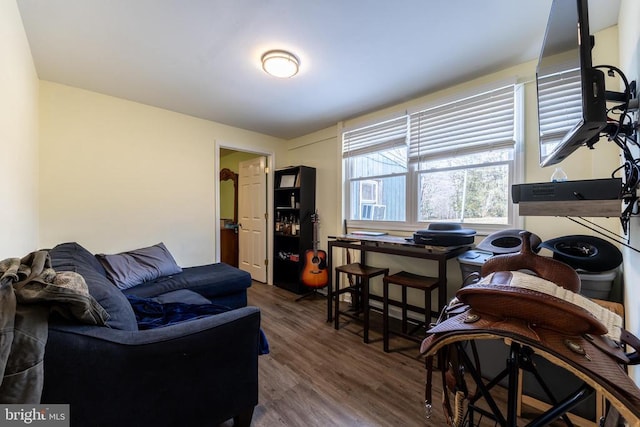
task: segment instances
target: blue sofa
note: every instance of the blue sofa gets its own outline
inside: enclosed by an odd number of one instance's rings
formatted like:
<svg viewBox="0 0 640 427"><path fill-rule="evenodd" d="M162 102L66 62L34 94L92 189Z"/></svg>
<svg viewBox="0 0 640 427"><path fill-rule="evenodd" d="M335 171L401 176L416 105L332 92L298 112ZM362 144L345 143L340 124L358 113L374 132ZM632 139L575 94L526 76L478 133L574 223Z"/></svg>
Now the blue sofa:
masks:
<svg viewBox="0 0 640 427"><path fill-rule="evenodd" d="M163 277L123 290L115 286L97 257L77 243L64 243L49 250L53 268L58 271L76 271L84 277L92 296L103 306L110 316L106 327L82 325L54 318L50 320L44 363L45 376L41 403L62 403L70 405L71 425L84 426L214 426L233 417L236 425L249 426L258 397L258 360L260 336L260 310L255 307L247 307L246 289L252 284L250 275L233 267L223 264L185 268L179 273ZM213 303L227 306L231 310L218 314L147 330L140 330L127 295L152 299L161 303L182 302L193 304Z"/></svg>

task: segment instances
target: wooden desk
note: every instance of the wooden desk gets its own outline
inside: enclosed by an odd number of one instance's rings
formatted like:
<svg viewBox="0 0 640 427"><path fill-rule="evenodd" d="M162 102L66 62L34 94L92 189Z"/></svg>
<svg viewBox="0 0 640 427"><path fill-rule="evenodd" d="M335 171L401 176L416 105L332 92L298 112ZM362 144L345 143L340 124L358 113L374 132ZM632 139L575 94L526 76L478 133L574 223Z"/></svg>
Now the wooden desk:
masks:
<svg viewBox="0 0 640 427"><path fill-rule="evenodd" d="M328 237L327 264L328 271L327 302L327 322L331 322L333 318L333 278L334 272L332 266L333 248L343 248L357 250L361 253L360 263L366 264L366 252L372 252L430 260L438 262L438 311L441 311L448 302L447 295L447 260L457 256L470 248L470 245L451 248L421 245L415 243L402 237L385 235L381 236L368 236L347 234Z"/></svg>

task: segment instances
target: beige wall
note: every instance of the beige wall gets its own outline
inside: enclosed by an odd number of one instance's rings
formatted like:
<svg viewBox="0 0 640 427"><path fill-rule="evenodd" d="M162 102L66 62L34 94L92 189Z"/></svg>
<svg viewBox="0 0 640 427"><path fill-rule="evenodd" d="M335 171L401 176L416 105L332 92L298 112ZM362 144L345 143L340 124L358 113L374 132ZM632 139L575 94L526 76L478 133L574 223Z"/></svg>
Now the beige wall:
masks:
<svg viewBox="0 0 640 427"><path fill-rule="evenodd" d="M163 241L174 255L180 265L187 266L213 262L215 255L215 241L218 225L215 221L215 184L218 180L214 171L215 141L262 148L267 151L277 151L282 140L149 106L54 83L42 81L40 87L40 213L41 244L46 246L65 241L77 241L92 251L109 253L137 248Z"/></svg>
<svg viewBox="0 0 640 427"><path fill-rule="evenodd" d="M620 61L620 66L630 82L632 80L640 81L640 24L640 3L636 0L622 0L619 17ZM640 253L624 247L623 252L624 256L625 290L626 328L637 336L640 336L640 288L638 284L640 280ZM640 221L638 217L632 217L630 224L630 243L636 248L640 249ZM640 385L640 369L632 367L630 372L636 383ZM638 150L634 150L635 157L640 157Z"/></svg>
<svg viewBox="0 0 640 427"><path fill-rule="evenodd" d="M15 1L0 1L0 50L1 54L0 79L0 165L0 221L2 232L0 239L0 259L11 257L20 257L38 248L38 157L38 79L32 59L30 50L19 12Z"/></svg>

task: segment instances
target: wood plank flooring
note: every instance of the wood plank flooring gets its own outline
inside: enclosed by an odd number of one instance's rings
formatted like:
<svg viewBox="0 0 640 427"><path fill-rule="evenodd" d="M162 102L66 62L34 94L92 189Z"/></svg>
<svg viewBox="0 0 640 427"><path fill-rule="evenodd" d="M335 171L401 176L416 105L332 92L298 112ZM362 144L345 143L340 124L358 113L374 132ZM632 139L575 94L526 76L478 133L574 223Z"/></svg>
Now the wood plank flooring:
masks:
<svg viewBox="0 0 640 427"><path fill-rule="evenodd" d="M269 340L271 352L259 358L259 403L254 412L253 426L424 426L424 361L420 358L418 344L410 341L400 342L406 349L401 352L383 353L380 328L372 327L370 344L362 343L362 325L354 320L337 331L326 321L326 299L316 297L294 302L298 296L282 289L255 282L249 290L249 304L260 307L262 315L262 327ZM394 339L392 349L400 343Z"/></svg>
<svg viewBox="0 0 640 427"><path fill-rule="evenodd" d="M372 315L371 342L365 345L362 340L362 324L356 321L341 321L342 327L337 331L326 321L326 299L317 297L295 301L298 296L280 288L255 282L248 292L249 304L260 307L262 327L270 342L270 354L259 357L259 403L255 409L252 425L256 427L291 426L360 426L446 426L440 403L434 405L432 418L427 422L424 413L424 394L425 374L424 359L419 356L419 344L402 338L392 338L390 354L383 351L378 316ZM439 401L441 394L439 373L434 373L434 400ZM230 421L222 426L232 426Z"/></svg>

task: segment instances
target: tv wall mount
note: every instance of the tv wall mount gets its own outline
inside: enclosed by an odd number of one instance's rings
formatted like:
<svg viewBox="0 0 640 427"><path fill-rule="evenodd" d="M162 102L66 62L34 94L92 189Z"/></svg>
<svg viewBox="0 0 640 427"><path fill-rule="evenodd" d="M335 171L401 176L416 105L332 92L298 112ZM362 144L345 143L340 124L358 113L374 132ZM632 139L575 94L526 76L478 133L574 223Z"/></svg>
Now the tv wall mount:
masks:
<svg viewBox="0 0 640 427"><path fill-rule="evenodd" d="M629 245L629 222L631 217L640 214L638 206L638 188L640 184L640 145L637 138L639 126L638 117L639 101L637 95L637 85L635 80L630 82L619 68L609 65L600 65L593 68L606 70L607 76L612 77L618 76L624 84L624 92L605 91L605 98L608 104L615 104L607 109L607 124L599 136L586 143L589 148L593 149L595 144L603 137L614 143L621 149L624 160L623 164L611 173L611 177L615 178L617 174L622 174L622 181L621 198L625 207L621 211L620 219L623 231L627 237L626 242L622 241L623 237L581 217L578 217L582 222L570 217L567 218L635 251L640 253L638 249ZM635 157L632 149L636 151Z"/></svg>

